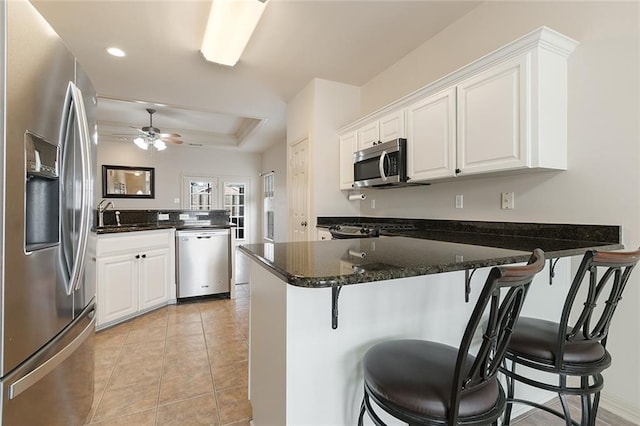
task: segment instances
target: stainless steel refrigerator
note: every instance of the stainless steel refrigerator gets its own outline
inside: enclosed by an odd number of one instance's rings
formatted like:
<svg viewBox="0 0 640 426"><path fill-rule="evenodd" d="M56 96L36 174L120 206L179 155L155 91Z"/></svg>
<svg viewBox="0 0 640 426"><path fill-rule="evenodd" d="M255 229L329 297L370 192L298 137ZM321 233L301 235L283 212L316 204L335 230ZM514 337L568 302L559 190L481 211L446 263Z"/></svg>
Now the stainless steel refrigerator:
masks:
<svg viewBox="0 0 640 426"><path fill-rule="evenodd" d="M25 425L82 425L92 405L93 391L95 321L94 316L95 290L93 281L84 279L84 262L87 240L92 218L93 167L97 137L95 130L95 91L64 44L31 4L23 0L0 1L0 90L2 97L0 120L0 145L1 174L0 183L1 251L0 338L1 422L2 426Z"/></svg>

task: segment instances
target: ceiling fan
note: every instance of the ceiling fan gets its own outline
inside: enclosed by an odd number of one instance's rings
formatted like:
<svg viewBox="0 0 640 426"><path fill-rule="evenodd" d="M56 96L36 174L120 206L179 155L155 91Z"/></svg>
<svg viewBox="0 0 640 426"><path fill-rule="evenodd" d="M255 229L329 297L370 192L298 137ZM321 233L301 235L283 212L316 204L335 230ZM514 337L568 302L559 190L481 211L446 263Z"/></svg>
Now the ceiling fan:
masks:
<svg viewBox="0 0 640 426"><path fill-rule="evenodd" d="M151 146L158 150L162 150L166 149L166 143L170 143L178 145L184 143L181 139L181 135L177 133L162 133L160 129L154 126L152 121L153 115L156 111L155 109L147 108L146 110L149 114L149 126L145 126L140 128L132 126L131 127L137 130L141 134L132 141L141 149L146 150Z"/></svg>

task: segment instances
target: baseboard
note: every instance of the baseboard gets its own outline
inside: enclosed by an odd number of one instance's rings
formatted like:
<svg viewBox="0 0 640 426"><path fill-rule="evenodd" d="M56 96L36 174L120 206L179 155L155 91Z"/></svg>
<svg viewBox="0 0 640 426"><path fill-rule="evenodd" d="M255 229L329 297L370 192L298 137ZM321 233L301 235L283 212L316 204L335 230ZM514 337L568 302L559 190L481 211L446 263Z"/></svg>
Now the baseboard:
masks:
<svg viewBox="0 0 640 426"><path fill-rule="evenodd" d="M640 425L640 408L632 405L625 401L617 397L602 392L601 394L600 407L635 424Z"/></svg>

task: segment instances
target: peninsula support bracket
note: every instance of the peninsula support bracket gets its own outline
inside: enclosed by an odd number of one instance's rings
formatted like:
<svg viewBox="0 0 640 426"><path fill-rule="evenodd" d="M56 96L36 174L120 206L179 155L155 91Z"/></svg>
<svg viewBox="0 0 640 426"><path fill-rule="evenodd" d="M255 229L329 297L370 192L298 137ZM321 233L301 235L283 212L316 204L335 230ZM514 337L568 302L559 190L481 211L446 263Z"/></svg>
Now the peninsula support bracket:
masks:
<svg viewBox="0 0 640 426"><path fill-rule="evenodd" d="M469 296L471 291L471 287L470 283L474 273L476 272L477 268L474 268L470 273L468 268L465 271L465 302L468 303L469 301Z"/></svg>
<svg viewBox="0 0 640 426"><path fill-rule="evenodd" d="M339 296L342 286L332 287L332 300L331 317L332 329L338 329L338 300Z"/></svg>
<svg viewBox="0 0 640 426"><path fill-rule="evenodd" d="M549 259L549 266L550 264L549 273L549 285L552 285L553 281L553 279L555 276L555 269L557 262L561 259L559 258L554 259Z"/></svg>

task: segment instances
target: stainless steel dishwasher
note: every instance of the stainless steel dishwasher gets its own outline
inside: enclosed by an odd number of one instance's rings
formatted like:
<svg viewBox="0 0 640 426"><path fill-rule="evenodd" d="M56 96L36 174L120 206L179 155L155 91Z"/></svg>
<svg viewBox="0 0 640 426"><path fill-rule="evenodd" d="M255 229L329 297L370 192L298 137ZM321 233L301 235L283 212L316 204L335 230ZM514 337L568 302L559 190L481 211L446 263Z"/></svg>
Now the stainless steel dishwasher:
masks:
<svg viewBox="0 0 640 426"><path fill-rule="evenodd" d="M176 267L177 289L177 298L184 298L217 294L230 294L231 258L231 241L229 229L202 229L194 230L179 230L176 234L176 251L178 261Z"/></svg>

